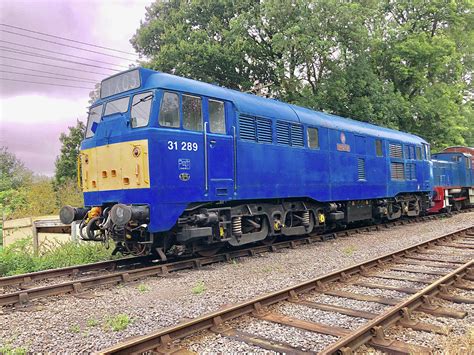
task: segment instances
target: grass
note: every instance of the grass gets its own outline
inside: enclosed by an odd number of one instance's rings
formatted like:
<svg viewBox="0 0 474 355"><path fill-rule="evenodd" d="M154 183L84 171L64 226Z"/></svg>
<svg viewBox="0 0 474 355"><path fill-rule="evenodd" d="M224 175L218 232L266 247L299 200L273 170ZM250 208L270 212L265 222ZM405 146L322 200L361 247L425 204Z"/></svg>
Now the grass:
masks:
<svg viewBox="0 0 474 355"><path fill-rule="evenodd" d="M144 284L139 284L137 288L140 293L144 293L149 291L150 290L149 287Z"/></svg>
<svg viewBox="0 0 474 355"><path fill-rule="evenodd" d="M203 293L206 289L205 285L203 281L199 281L192 289L192 293L196 295L199 295Z"/></svg>
<svg viewBox="0 0 474 355"><path fill-rule="evenodd" d="M87 322L87 326L90 327L94 327L99 325L99 321L95 319L88 319Z"/></svg>
<svg viewBox="0 0 474 355"><path fill-rule="evenodd" d="M132 322L132 321L128 315L124 314L120 314L108 319L106 322L106 328L115 331L121 331L126 329Z"/></svg>
<svg viewBox="0 0 474 355"><path fill-rule="evenodd" d="M0 276L7 276L43 270L70 266L84 264L111 259L111 250L106 249L101 243L84 242L80 243L70 241L68 242L52 242L42 245L39 255L34 255L33 251L31 238L26 238L17 241L0 251Z"/></svg>
<svg viewBox="0 0 474 355"><path fill-rule="evenodd" d="M459 336L455 335L451 335L447 337L445 342L443 345L443 354L452 355L471 354L474 348L474 327L470 327L466 334Z"/></svg>
<svg viewBox="0 0 474 355"><path fill-rule="evenodd" d="M0 348L0 354L5 355L23 355L28 353L28 350L22 347L14 348L10 345L8 345L8 344Z"/></svg>
<svg viewBox="0 0 474 355"><path fill-rule="evenodd" d="M81 330L80 326L78 325L72 325L69 329L71 333L79 333Z"/></svg>

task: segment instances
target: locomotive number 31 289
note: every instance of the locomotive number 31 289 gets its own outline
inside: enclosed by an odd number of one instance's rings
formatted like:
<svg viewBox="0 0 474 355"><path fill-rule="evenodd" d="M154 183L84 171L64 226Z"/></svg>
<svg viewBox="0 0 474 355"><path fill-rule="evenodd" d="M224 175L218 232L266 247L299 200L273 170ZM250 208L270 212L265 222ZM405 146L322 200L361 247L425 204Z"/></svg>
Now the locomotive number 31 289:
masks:
<svg viewBox="0 0 474 355"><path fill-rule="evenodd" d="M198 143L194 142L187 142L183 141L183 142L172 141L168 141L167 144L168 149L171 150L191 151L197 151L198 149Z"/></svg>

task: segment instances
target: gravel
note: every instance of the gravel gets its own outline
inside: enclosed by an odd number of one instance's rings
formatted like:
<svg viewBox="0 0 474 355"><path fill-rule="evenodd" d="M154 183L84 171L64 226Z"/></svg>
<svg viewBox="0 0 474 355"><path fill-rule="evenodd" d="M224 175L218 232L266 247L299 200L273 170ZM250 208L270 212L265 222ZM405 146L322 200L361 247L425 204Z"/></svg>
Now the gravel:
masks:
<svg viewBox="0 0 474 355"><path fill-rule="evenodd" d="M179 344L179 347L188 349L189 350L201 354L225 354L232 350L233 353L270 354L277 354L276 352L265 350L258 347L246 344L246 343L231 339L221 335L207 332L205 333L202 332L187 339L183 342ZM212 352L208 350L212 349Z"/></svg>
<svg viewBox="0 0 474 355"><path fill-rule="evenodd" d="M414 272L399 271L391 270L391 271L383 273L383 276L394 276L400 278L415 278L429 280L434 280L440 277L440 276L426 274Z"/></svg>
<svg viewBox="0 0 474 355"><path fill-rule="evenodd" d="M408 294L396 291L391 290L381 289L368 288L360 286L354 285L345 285L345 286L339 289L339 290L356 293L366 295L374 296L378 296L387 298L402 299L408 297Z"/></svg>
<svg viewBox="0 0 474 355"><path fill-rule="evenodd" d="M333 336L310 332L300 329L262 320L252 320L250 321L243 321L236 325L236 329L260 336L261 336L290 344L291 346L299 348L304 351L321 351L339 338Z"/></svg>
<svg viewBox="0 0 474 355"><path fill-rule="evenodd" d="M312 295L307 295L304 299L311 301L350 308L356 310L365 311L375 313L381 313L386 310L388 306L373 302L354 300L333 296L321 294L310 294Z"/></svg>
<svg viewBox="0 0 474 355"><path fill-rule="evenodd" d="M320 323L331 326L349 329L356 329L368 321L366 319L358 318L333 312L329 312L291 303L283 303L276 306L275 309L276 313L312 322Z"/></svg>
<svg viewBox="0 0 474 355"><path fill-rule="evenodd" d="M399 340L411 344L429 347L439 354L450 353L464 354L474 353L472 346L472 340L469 340L470 334L473 330L474 318L474 304L456 303L439 299L435 299L437 305L467 312L467 316L462 319L458 319L447 317L438 317L421 312L413 312L412 319L435 325L449 331L448 336L437 334L412 330L412 329L397 327L389 329L386 333L390 338ZM462 295L468 297L474 298L474 291L470 291L462 290ZM459 289L455 289L455 294L460 294ZM463 348L467 343L467 347Z"/></svg>
<svg viewBox="0 0 474 355"><path fill-rule="evenodd" d="M400 280L390 279L378 278L376 276L372 277L364 277L357 280L361 282L371 283L375 283L389 286L400 287L406 287L410 288L421 289L425 287L425 284L420 283L411 281Z"/></svg>
<svg viewBox="0 0 474 355"><path fill-rule="evenodd" d="M183 271L172 274L168 277L155 277L120 286L93 290L90 298L69 296L49 298L41 302L34 302L35 306L24 312L17 310L12 312L7 309L0 310L0 347L24 348L31 352L93 352L112 345L129 337L147 334L162 327L176 324L184 318L192 318L236 302L247 300L253 297L292 285L420 242L464 227L473 226L474 213L465 213L441 220L402 226L354 235L322 243L316 243L302 247L241 259L236 262L224 263L196 270ZM374 312L386 309L383 305L316 294L314 300L341 305ZM106 325L118 314L125 314L130 321L125 330L113 331ZM316 347L328 336L293 330L302 334L299 338ZM274 329L269 335L280 337L282 341L290 342L294 338L282 332L283 326L267 323L261 329ZM234 342L226 342L226 352L233 351ZM213 345L205 346L202 350L214 351ZM409 276L424 277L420 274L405 273ZM433 276L425 275L429 280Z"/></svg>
<svg viewBox="0 0 474 355"><path fill-rule="evenodd" d="M391 266L395 267L399 267L411 270L421 270L441 272L446 272L446 274L447 274L452 271L452 268L446 268L441 266L437 267L432 266L428 266L420 264L419 265L401 264L394 264Z"/></svg>

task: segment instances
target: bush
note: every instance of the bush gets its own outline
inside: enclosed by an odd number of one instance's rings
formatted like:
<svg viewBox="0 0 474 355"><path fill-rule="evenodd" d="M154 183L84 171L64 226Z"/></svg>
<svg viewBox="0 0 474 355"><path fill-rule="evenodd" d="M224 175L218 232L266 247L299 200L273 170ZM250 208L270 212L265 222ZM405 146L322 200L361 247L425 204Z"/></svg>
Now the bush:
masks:
<svg viewBox="0 0 474 355"><path fill-rule="evenodd" d="M86 242L75 242L71 241L65 242L50 242L46 245L43 245L41 253L37 256L33 254L32 242L30 238L27 238L17 241L0 251L0 276L6 276L43 270L85 264L104 260L108 260L112 258L111 253L112 249L106 249L104 245L100 243Z"/></svg>

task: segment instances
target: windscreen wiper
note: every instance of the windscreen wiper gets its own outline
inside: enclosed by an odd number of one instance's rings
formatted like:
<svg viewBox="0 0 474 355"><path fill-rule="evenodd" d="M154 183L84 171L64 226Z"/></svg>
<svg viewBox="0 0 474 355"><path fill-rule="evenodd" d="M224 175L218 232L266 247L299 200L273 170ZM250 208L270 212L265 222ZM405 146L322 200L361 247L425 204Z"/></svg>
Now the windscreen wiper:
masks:
<svg viewBox="0 0 474 355"><path fill-rule="evenodd" d="M137 102L132 105L132 107L135 106L140 103L143 102L147 101L154 97L154 94L150 94L142 98Z"/></svg>

